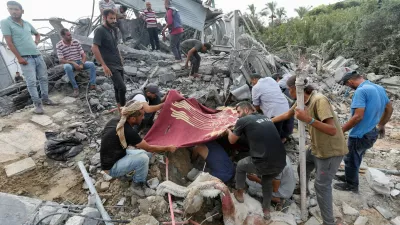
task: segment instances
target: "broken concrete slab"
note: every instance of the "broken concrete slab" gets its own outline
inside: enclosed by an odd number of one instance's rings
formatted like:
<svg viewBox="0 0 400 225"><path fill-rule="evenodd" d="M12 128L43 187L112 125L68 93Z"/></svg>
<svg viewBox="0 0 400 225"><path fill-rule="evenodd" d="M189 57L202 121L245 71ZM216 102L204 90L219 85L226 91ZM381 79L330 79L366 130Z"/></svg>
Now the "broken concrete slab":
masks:
<svg viewBox="0 0 400 225"><path fill-rule="evenodd" d="M51 220L49 224L50 225L62 225L64 222L68 217L68 215L66 214L57 214L59 215L54 215ZM64 208L62 208L57 210L57 213L67 213L69 212L68 209Z"/></svg>
<svg viewBox="0 0 400 225"><path fill-rule="evenodd" d="M52 118L58 121L63 120L69 115L68 110L65 109L61 111L53 115L52 114Z"/></svg>
<svg viewBox="0 0 400 225"><path fill-rule="evenodd" d="M391 196L393 197L397 197L400 193L400 191L396 189L393 189L391 192Z"/></svg>
<svg viewBox="0 0 400 225"><path fill-rule="evenodd" d="M384 79L384 75L377 75L374 73L369 73L366 75L368 80L372 82L376 82L382 79L383 77Z"/></svg>
<svg viewBox="0 0 400 225"><path fill-rule="evenodd" d="M44 126L44 127L49 125L53 123L53 122L49 116L45 115L33 115L31 119L31 121L36 123L42 126Z"/></svg>
<svg viewBox="0 0 400 225"><path fill-rule="evenodd" d="M101 215L97 208L87 207L85 208L84 208L81 214L85 216L89 216L95 218L101 218ZM88 219L90 218L85 218L84 223L84 225L95 225L99 224L99 222L98 220Z"/></svg>
<svg viewBox="0 0 400 225"><path fill-rule="evenodd" d="M52 219L53 216L49 216L49 215L54 214L57 210L57 208L51 206L45 205L46 206L42 206L39 210L38 216L38 220L40 220L45 219L42 222L42 224L46 224L46 225L50 223Z"/></svg>
<svg viewBox="0 0 400 225"><path fill-rule="evenodd" d="M1 224L12 225L23 224L27 221L32 221L37 208L42 202L41 200L18 196L0 192L0 218Z"/></svg>
<svg viewBox="0 0 400 225"><path fill-rule="evenodd" d="M343 202L342 201L342 206L343 212L345 215L354 216L358 216L359 214L359 212L355 209L348 205L347 203Z"/></svg>
<svg viewBox="0 0 400 225"><path fill-rule="evenodd" d="M21 174L28 171L35 169L36 166L35 163L31 157L24 159L14 163L5 166L5 170L7 175L7 177L9 177Z"/></svg>
<svg viewBox="0 0 400 225"><path fill-rule="evenodd" d="M310 218L304 225L320 225L321 224L316 217L314 217L314 216Z"/></svg>
<svg viewBox="0 0 400 225"><path fill-rule="evenodd" d="M83 224L85 220L85 218L83 217L78 216L74 216L70 218L69 218L65 224L66 225L83 225Z"/></svg>
<svg viewBox="0 0 400 225"><path fill-rule="evenodd" d="M136 76L138 72L138 68L133 66L124 66L124 73L125 73L130 76Z"/></svg>
<svg viewBox="0 0 400 225"><path fill-rule="evenodd" d="M400 225L400 216L397 216L397 217L393 219L390 221L392 225Z"/></svg>
<svg viewBox="0 0 400 225"><path fill-rule="evenodd" d="M382 194L388 196L390 195L390 185L389 187L390 180L384 173L376 169L372 168L368 168L366 175L367 181L371 189L375 191L380 194Z"/></svg>
<svg viewBox="0 0 400 225"><path fill-rule="evenodd" d="M104 191L108 190L110 186L110 182L101 182L100 189L99 191Z"/></svg>
<svg viewBox="0 0 400 225"><path fill-rule="evenodd" d="M19 153L18 154L19 149L7 143L0 140L0 147L1 145L0 151L0 155L1 155L0 159L0 163L3 163L16 160L20 158L23 155Z"/></svg>
<svg viewBox="0 0 400 225"><path fill-rule="evenodd" d="M75 102L76 100L76 98L69 97L65 97L59 102L62 104L67 105Z"/></svg>
<svg viewBox="0 0 400 225"><path fill-rule="evenodd" d="M355 222L354 221L354 225L366 225L369 219L368 218L363 216L359 216Z"/></svg>
<svg viewBox="0 0 400 225"><path fill-rule="evenodd" d="M168 208L168 203L166 202L162 196L151 196L144 199L142 199L138 200L139 205L139 209L142 214L150 214L155 217L158 218L162 216L167 212Z"/></svg>
<svg viewBox="0 0 400 225"><path fill-rule="evenodd" d="M144 225L142 224L151 225L159 225L159 223L153 216L147 215L140 215L142 216L135 217L131 222L129 225Z"/></svg>
<svg viewBox="0 0 400 225"><path fill-rule="evenodd" d="M388 210L380 206L375 206L375 208L385 219L390 220L393 216L393 214Z"/></svg>
<svg viewBox="0 0 400 225"><path fill-rule="evenodd" d="M176 75L173 73L168 73L170 72L166 73L160 74L159 78L159 82L163 84L166 84L167 82L174 81L176 79Z"/></svg>

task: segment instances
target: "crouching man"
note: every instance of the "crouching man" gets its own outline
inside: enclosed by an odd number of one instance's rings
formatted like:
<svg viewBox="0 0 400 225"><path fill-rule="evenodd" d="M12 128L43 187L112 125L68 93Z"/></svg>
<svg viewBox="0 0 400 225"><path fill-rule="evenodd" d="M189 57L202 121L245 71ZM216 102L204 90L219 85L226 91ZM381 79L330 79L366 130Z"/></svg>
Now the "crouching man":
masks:
<svg viewBox="0 0 400 225"><path fill-rule="evenodd" d="M228 129L228 138L230 143L233 144L237 142L242 134L248 139L250 150L250 156L239 161L236 168L236 190L234 193L236 200L242 204L244 201L244 192L246 177L246 173L255 173L261 177L262 190L263 194L263 203L262 203L265 220L270 220L270 210L273 188L272 183L273 179L279 175L286 165L286 152L283 144L281 141L280 136L275 126L271 120L265 116L257 113L253 105L248 102L240 102L236 107L240 119L237 121L233 132Z"/></svg>
<svg viewBox="0 0 400 225"><path fill-rule="evenodd" d="M132 178L133 180L132 187L136 190L143 191L142 193L144 194L145 183L149 167L149 160L152 154L150 153L167 152L176 152L176 146L161 146L149 145L146 141L142 139L133 127L135 125L140 125L144 117L144 113L143 104L140 102L134 102L131 104L121 109L121 119L111 119L106 125L102 133L100 156L102 169L112 177L122 177L128 174L133 174Z"/></svg>

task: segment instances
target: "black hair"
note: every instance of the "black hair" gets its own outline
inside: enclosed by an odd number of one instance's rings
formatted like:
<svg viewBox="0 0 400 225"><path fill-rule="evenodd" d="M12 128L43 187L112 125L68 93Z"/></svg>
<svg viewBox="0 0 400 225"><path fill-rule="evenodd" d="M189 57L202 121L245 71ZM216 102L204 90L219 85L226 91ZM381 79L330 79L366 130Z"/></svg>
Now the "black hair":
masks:
<svg viewBox="0 0 400 225"><path fill-rule="evenodd" d="M273 78L276 82L278 79L282 79L284 77L278 73L276 73L272 75L271 78Z"/></svg>
<svg viewBox="0 0 400 225"><path fill-rule="evenodd" d="M69 29L63 28L62 28L60 32L61 37L62 36L65 36L66 33L71 31L67 30Z"/></svg>
<svg viewBox="0 0 400 225"><path fill-rule="evenodd" d="M109 14L115 15L116 14L114 10L110 9L105 9L103 12L103 16L106 17L108 17Z"/></svg>
<svg viewBox="0 0 400 225"><path fill-rule="evenodd" d="M122 6L120 8L124 10L125 13L128 9L128 7L124 5L120 5Z"/></svg>
<svg viewBox="0 0 400 225"><path fill-rule="evenodd" d="M204 43L204 46L208 49L206 50L210 50L212 47L210 43Z"/></svg>
<svg viewBox="0 0 400 225"><path fill-rule="evenodd" d="M238 109L238 108L245 109L249 109L247 110L251 111L255 112L256 111L254 107L251 103L246 101L241 101L243 102L239 102L236 106L235 108Z"/></svg>
<svg viewBox="0 0 400 225"><path fill-rule="evenodd" d="M261 75L257 74L251 74L250 77L250 79L261 79L262 78Z"/></svg>
<svg viewBox="0 0 400 225"><path fill-rule="evenodd" d="M306 85L304 89L304 92L309 95L315 90L315 87L313 85L309 84L308 85L308 80L304 80L304 84ZM286 83L289 88L292 87L294 87L296 82L296 75L294 75L290 77L287 81L287 83Z"/></svg>
<svg viewBox="0 0 400 225"><path fill-rule="evenodd" d="M7 6L17 6L21 9L19 10L23 10L23 8L21 4L15 1L8 1L7 4Z"/></svg>

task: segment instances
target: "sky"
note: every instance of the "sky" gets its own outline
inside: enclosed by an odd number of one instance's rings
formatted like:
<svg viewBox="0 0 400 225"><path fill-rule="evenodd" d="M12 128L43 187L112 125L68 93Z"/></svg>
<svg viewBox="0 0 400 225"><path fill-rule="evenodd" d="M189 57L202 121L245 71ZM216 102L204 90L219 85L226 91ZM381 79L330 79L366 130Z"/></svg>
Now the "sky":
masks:
<svg viewBox="0 0 400 225"><path fill-rule="evenodd" d="M75 21L80 18L90 16L92 11L92 4L93 0L17 0L23 7L25 12L23 18L31 23L41 33L46 33L50 31L49 26L51 29L51 25L47 22L37 22L31 20L33 19L44 19L52 17L56 17L63 18L67 20ZM248 5L253 4L255 5L258 12L265 7L265 4L270 0L248 0L244 1L240 0L215 0L216 8L220 8L225 12L229 12L238 9L242 11L242 13L246 11ZM294 9L301 6L311 6L315 7L322 4L329 4L337 2L339 0L274 0L278 3L278 7L283 7L287 10L288 17L292 17L296 16ZM0 0L0 20L9 16L6 5L7 0ZM99 0L95 0L96 3L95 8L95 15L99 15L98 4ZM65 27L69 28L71 26L67 23L63 23Z"/></svg>

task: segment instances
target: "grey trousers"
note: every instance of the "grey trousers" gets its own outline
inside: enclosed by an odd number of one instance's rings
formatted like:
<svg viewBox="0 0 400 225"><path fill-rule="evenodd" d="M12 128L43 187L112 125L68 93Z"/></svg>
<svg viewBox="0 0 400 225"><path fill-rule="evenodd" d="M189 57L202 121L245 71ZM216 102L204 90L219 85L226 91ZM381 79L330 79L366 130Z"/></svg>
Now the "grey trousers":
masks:
<svg viewBox="0 0 400 225"><path fill-rule="evenodd" d="M179 33L181 34L171 35L170 36L170 46L171 50L173 53L175 57L175 60L182 60L181 53L181 49L180 44L181 46L181 41L183 34L184 33Z"/></svg>
<svg viewBox="0 0 400 225"><path fill-rule="evenodd" d="M337 172L341 162L344 156L331 157L326 159L320 159L311 154L311 150L308 150L306 154L306 169L307 191L310 178L310 173L315 169L316 178L314 186L316 193L317 197L317 201L321 211L321 215L323 220L323 224L328 225L336 225L334 216L333 215L332 185L332 180ZM298 168L299 177L300 175L300 165Z"/></svg>
<svg viewBox="0 0 400 225"><path fill-rule="evenodd" d="M251 157L249 156L239 161L236 168L236 189L245 189L246 174L248 173L252 173L256 174L256 167L253 163ZM263 209L267 209L270 210L272 195L273 190L272 181L279 174L274 171L272 174L264 175L261 176L262 183L263 203L262 202Z"/></svg>

